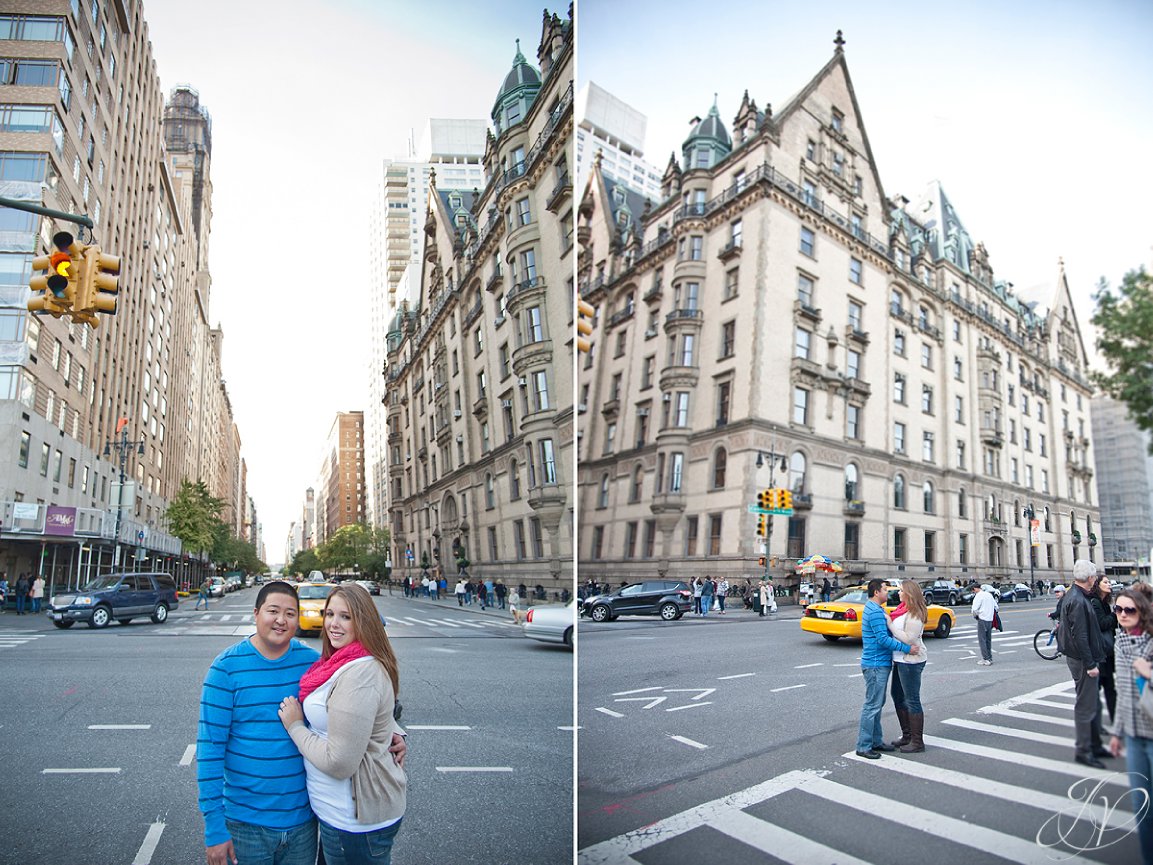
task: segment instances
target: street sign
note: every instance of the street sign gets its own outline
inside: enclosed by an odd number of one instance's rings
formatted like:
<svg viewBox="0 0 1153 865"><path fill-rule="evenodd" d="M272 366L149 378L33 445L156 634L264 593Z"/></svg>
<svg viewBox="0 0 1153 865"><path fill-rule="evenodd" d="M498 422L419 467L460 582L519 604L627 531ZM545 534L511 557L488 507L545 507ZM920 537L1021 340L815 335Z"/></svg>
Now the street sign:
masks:
<svg viewBox="0 0 1153 865"><path fill-rule="evenodd" d="M761 508L750 504L747 508L749 513L768 515L780 515L791 516L795 513L793 508L786 509L782 508L772 509Z"/></svg>

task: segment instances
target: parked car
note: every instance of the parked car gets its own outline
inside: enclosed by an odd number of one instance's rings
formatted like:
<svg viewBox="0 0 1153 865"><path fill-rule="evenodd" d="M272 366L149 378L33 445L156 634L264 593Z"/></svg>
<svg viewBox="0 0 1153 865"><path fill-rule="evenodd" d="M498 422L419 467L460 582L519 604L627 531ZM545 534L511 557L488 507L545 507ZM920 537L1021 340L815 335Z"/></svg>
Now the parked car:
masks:
<svg viewBox="0 0 1153 865"><path fill-rule="evenodd" d="M574 645L575 625L575 601L571 601L563 607L530 607L526 614L523 630L526 637L540 641L562 643L571 649Z"/></svg>
<svg viewBox="0 0 1153 865"><path fill-rule="evenodd" d="M123 625L129 624L134 618L148 615L154 623L161 624L167 620L169 612L179 607L175 579L168 573L110 573L92 580L78 592L55 595L48 600L47 616L57 628L66 629L81 620L91 628L100 629L105 627L114 619Z"/></svg>
<svg viewBox="0 0 1153 865"><path fill-rule="evenodd" d="M582 607L582 614L597 622L616 619L620 615L658 615L665 621L677 620L693 608L693 598L691 589L685 582L676 580L648 580L627 586L610 593L587 598Z"/></svg>
<svg viewBox="0 0 1153 865"><path fill-rule="evenodd" d="M355 580L356 583L366 589L370 595L380 596L380 586L378 582L367 580Z"/></svg>
<svg viewBox="0 0 1153 865"><path fill-rule="evenodd" d="M225 585L226 591L230 593L239 589L242 587L240 576L229 576L225 578Z"/></svg>
<svg viewBox="0 0 1153 865"><path fill-rule="evenodd" d="M315 633L319 634L323 627L323 615L327 597L335 586L327 583L306 582L300 584L297 588L297 594L299 601L299 616L297 630L297 636L307 633Z"/></svg>
<svg viewBox="0 0 1153 865"><path fill-rule="evenodd" d="M868 599L866 586L856 586L847 588L829 602L822 602L809 605L801 619L801 630L819 635L830 641L836 641L842 638L861 639L861 623L864 607ZM940 638L947 638L954 625L955 613L942 605L932 604L927 607L928 617L924 630L925 634L932 634ZM889 590L885 608L889 612L899 604L899 598L897 590Z"/></svg>
<svg viewBox="0 0 1153 865"><path fill-rule="evenodd" d="M927 602L951 606L956 606L960 601L963 591L953 581L942 579L931 581L925 581L921 583Z"/></svg>
<svg viewBox="0 0 1153 865"><path fill-rule="evenodd" d="M226 583L223 577L212 577L209 589L209 593L210 597L223 597L226 592Z"/></svg>
<svg viewBox="0 0 1153 865"><path fill-rule="evenodd" d="M1032 591L1025 583L1018 583L1014 585L1004 585L1000 587L1000 601L1005 602L1028 601L1032 598Z"/></svg>

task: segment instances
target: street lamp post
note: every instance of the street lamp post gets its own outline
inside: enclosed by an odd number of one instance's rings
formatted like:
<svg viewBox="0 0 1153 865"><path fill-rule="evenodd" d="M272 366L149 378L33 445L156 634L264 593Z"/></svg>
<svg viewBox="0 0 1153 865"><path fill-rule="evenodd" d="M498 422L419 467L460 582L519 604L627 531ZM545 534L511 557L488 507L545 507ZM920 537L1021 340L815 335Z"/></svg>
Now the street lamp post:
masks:
<svg viewBox="0 0 1153 865"><path fill-rule="evenodd" d="M758 469L763 467L767 458L770 469L769 487L773 488L775 481L775 473L777 469L777 459L780 458L780 469L783 473L788 471L787 459L785 454L776 452L776 442L774 437L771 449L767 452L758 451L756 465ZM769 580L770 576L770 564L771 542L774 521L772 514L766 514L765 569L764 579Z"/></svg>
<svg viewBox="0 0 1153 865"><path fill-rule="evenodd" d="M143 456L145 443L143 439L136 441L128 441L127 425L127 418L121 418L118 424L119 439L107 440L103 452L106 457L111 455L111 450L115 449L118 453L119 465L119 484L115 531L114 569L121 566L121 542L120 537L122 520L124 487L126 480L126 464L130 448L136 448L138 455Z"/></svg>
<svg viewBox="0 0 1153 865"><path fill-rule="evenodd" d="M1035 510L1033 504L1029 503L1025 507L1022 514L1026 520L1028 549L1029 554L1030 572L1030 590L1035 591L1034 555L1033 538L1033 522L1035 518Z"/></svg>

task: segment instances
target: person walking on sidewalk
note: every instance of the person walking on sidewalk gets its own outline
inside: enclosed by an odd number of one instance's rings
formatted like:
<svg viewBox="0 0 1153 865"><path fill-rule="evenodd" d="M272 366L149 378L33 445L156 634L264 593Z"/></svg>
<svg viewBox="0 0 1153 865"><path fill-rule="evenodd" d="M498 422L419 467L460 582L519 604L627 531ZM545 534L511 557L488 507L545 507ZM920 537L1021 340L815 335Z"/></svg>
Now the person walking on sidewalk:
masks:
<svg viewBox="0 0 1153 865"><path fill-rule="evenodd" d="M924 712L920 699L922 673L926 667L927 655L923 639L924 626L927 619L927 608L924 594L917 583L911 580L903 580L900 590L900 603L889 615L888 627L893 637L899 641L918 648L916 656L900 651L892 652L893 668L891 694L902 732L901 738L890 743L905 753L923 753Z"/></svg>
<svg viewBox="0 0 1153 865"><path fill-rule="evenodd" d="M509 608L512 614L514 624L520 625L519 605L521 597L515 588L512 588L508 598Z"/></svg>
<svg viewBox="0 0 1153 865"><path fill-rule="evenodd" d="M988 666L992 664L991 638L994 618L997 611L997 606L993 594L993 586L984 583L976 594L972 603L971 611L977 622L978 630L978 642L982 657L977 663L981 665Z"/></svg>
<svg viewBox="0 0 1153 865"><path fill-rule="evenodd" d="M505 609L506 603L507 590L502 581L497 580L495 584L494 589L500 609Z"/></svg>
<svg viewBox="0 0 1153 865"><path fill-rule="evenodd" d="M1058 648L1064 655L1075 685L1074 721L1076 733L1075 744L1075 762L1099 769L1106 768L1099 758L1113 756L1101 742L1100 704L1098 680L1099 668L1105 656L1100 626L1093 612L1089 597L1096 575L1096 566L1092 561L1081 559L1075 562L1073 568L1074 586L1069 589L1061 606L1061 625L1058 631Z"/></svg>
<svg viewBox="0 0 1153 865"><path fill-rule="evenodd" d="M725 601L730 587L727 578L722 578L717 588L717 599L719 606L719 611L720 615L725 615Z"/></svg>
<svg viewBox="0 0 1153 865"><path fill-rule="evenodd" d="M458 604L459 607L463 607L465 602L466 589L463 577L459 577L455 589L455 593Z"/></svg>
<svg viewBox="0 0 1153 865"><path fill-rule="evenodd" d="M45 582L42 575L37 575L35 579L32 583L31 591L32 609L32 613L39 614L41 609L41 602L44 595Z"/></svg>
<svg viewBox="0 0 1153 865"><path fill-rule="evenodd" d="M26 599L30 591L30 584L25 573L21 572L18 577L15 585L16 601L16 610L18 616L25 614Z"/></svg>
<svg viewBox="0 0 1153 865"><path fill-rule="evenodd" d="M882 752L893 752L896 748L884 741L881 719L887 685L893 662L893 651L917 655L921 649L898 640L890 634L883 602L887 594L886 581L872 578L867 585L868 600L862 614L862 643L861 670L866 686L866 694L860 717L856 755L868 759L878 759Z"/></svg>

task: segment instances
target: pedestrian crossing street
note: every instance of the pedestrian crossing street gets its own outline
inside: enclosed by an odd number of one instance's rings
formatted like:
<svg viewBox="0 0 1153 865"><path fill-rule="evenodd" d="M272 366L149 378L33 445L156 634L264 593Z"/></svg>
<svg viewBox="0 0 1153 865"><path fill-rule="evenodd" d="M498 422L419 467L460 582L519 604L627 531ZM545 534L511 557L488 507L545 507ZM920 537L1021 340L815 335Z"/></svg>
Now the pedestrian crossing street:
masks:
<svg viewBox="0 0 1153 865"><path fill-rule="evenodd" d="M944 661L951 657L962 660L976 659L980 657L977 639L977 626L971 622L956 625L948 638L944 640L926 639L926 645L931 661ZM1008 656L1023 653L1036 658L1033 648L1033 639L1037 629L1018 630L1007 627L1003 632L994 631L992 635L992 646L994 663L1000 655Z"/></svg>
<svg viewBox="0 0 1153 865"><path fill-rule="evenodd" d="M12 630L8 631L0 630L0 651L15 648L41 638L43 634Z"/></svg>
<svg viewBox="0 0 1153 865"><path fill-rule="evenodd" d="M919 861L982 863L1134 863L1140 860L1124 759L1107 759L1105 771L1073 763L1073 685L1070 680L979 709L965 717L927 718L924 754L885 753L879 760L861 759L851 749L824 768L789 771L760 783L578 851L578 865L654 865L677 862L783 862L810 865L883 865L915 856ZM885 717L886 735L898 733L890 707Z"/></svg>

